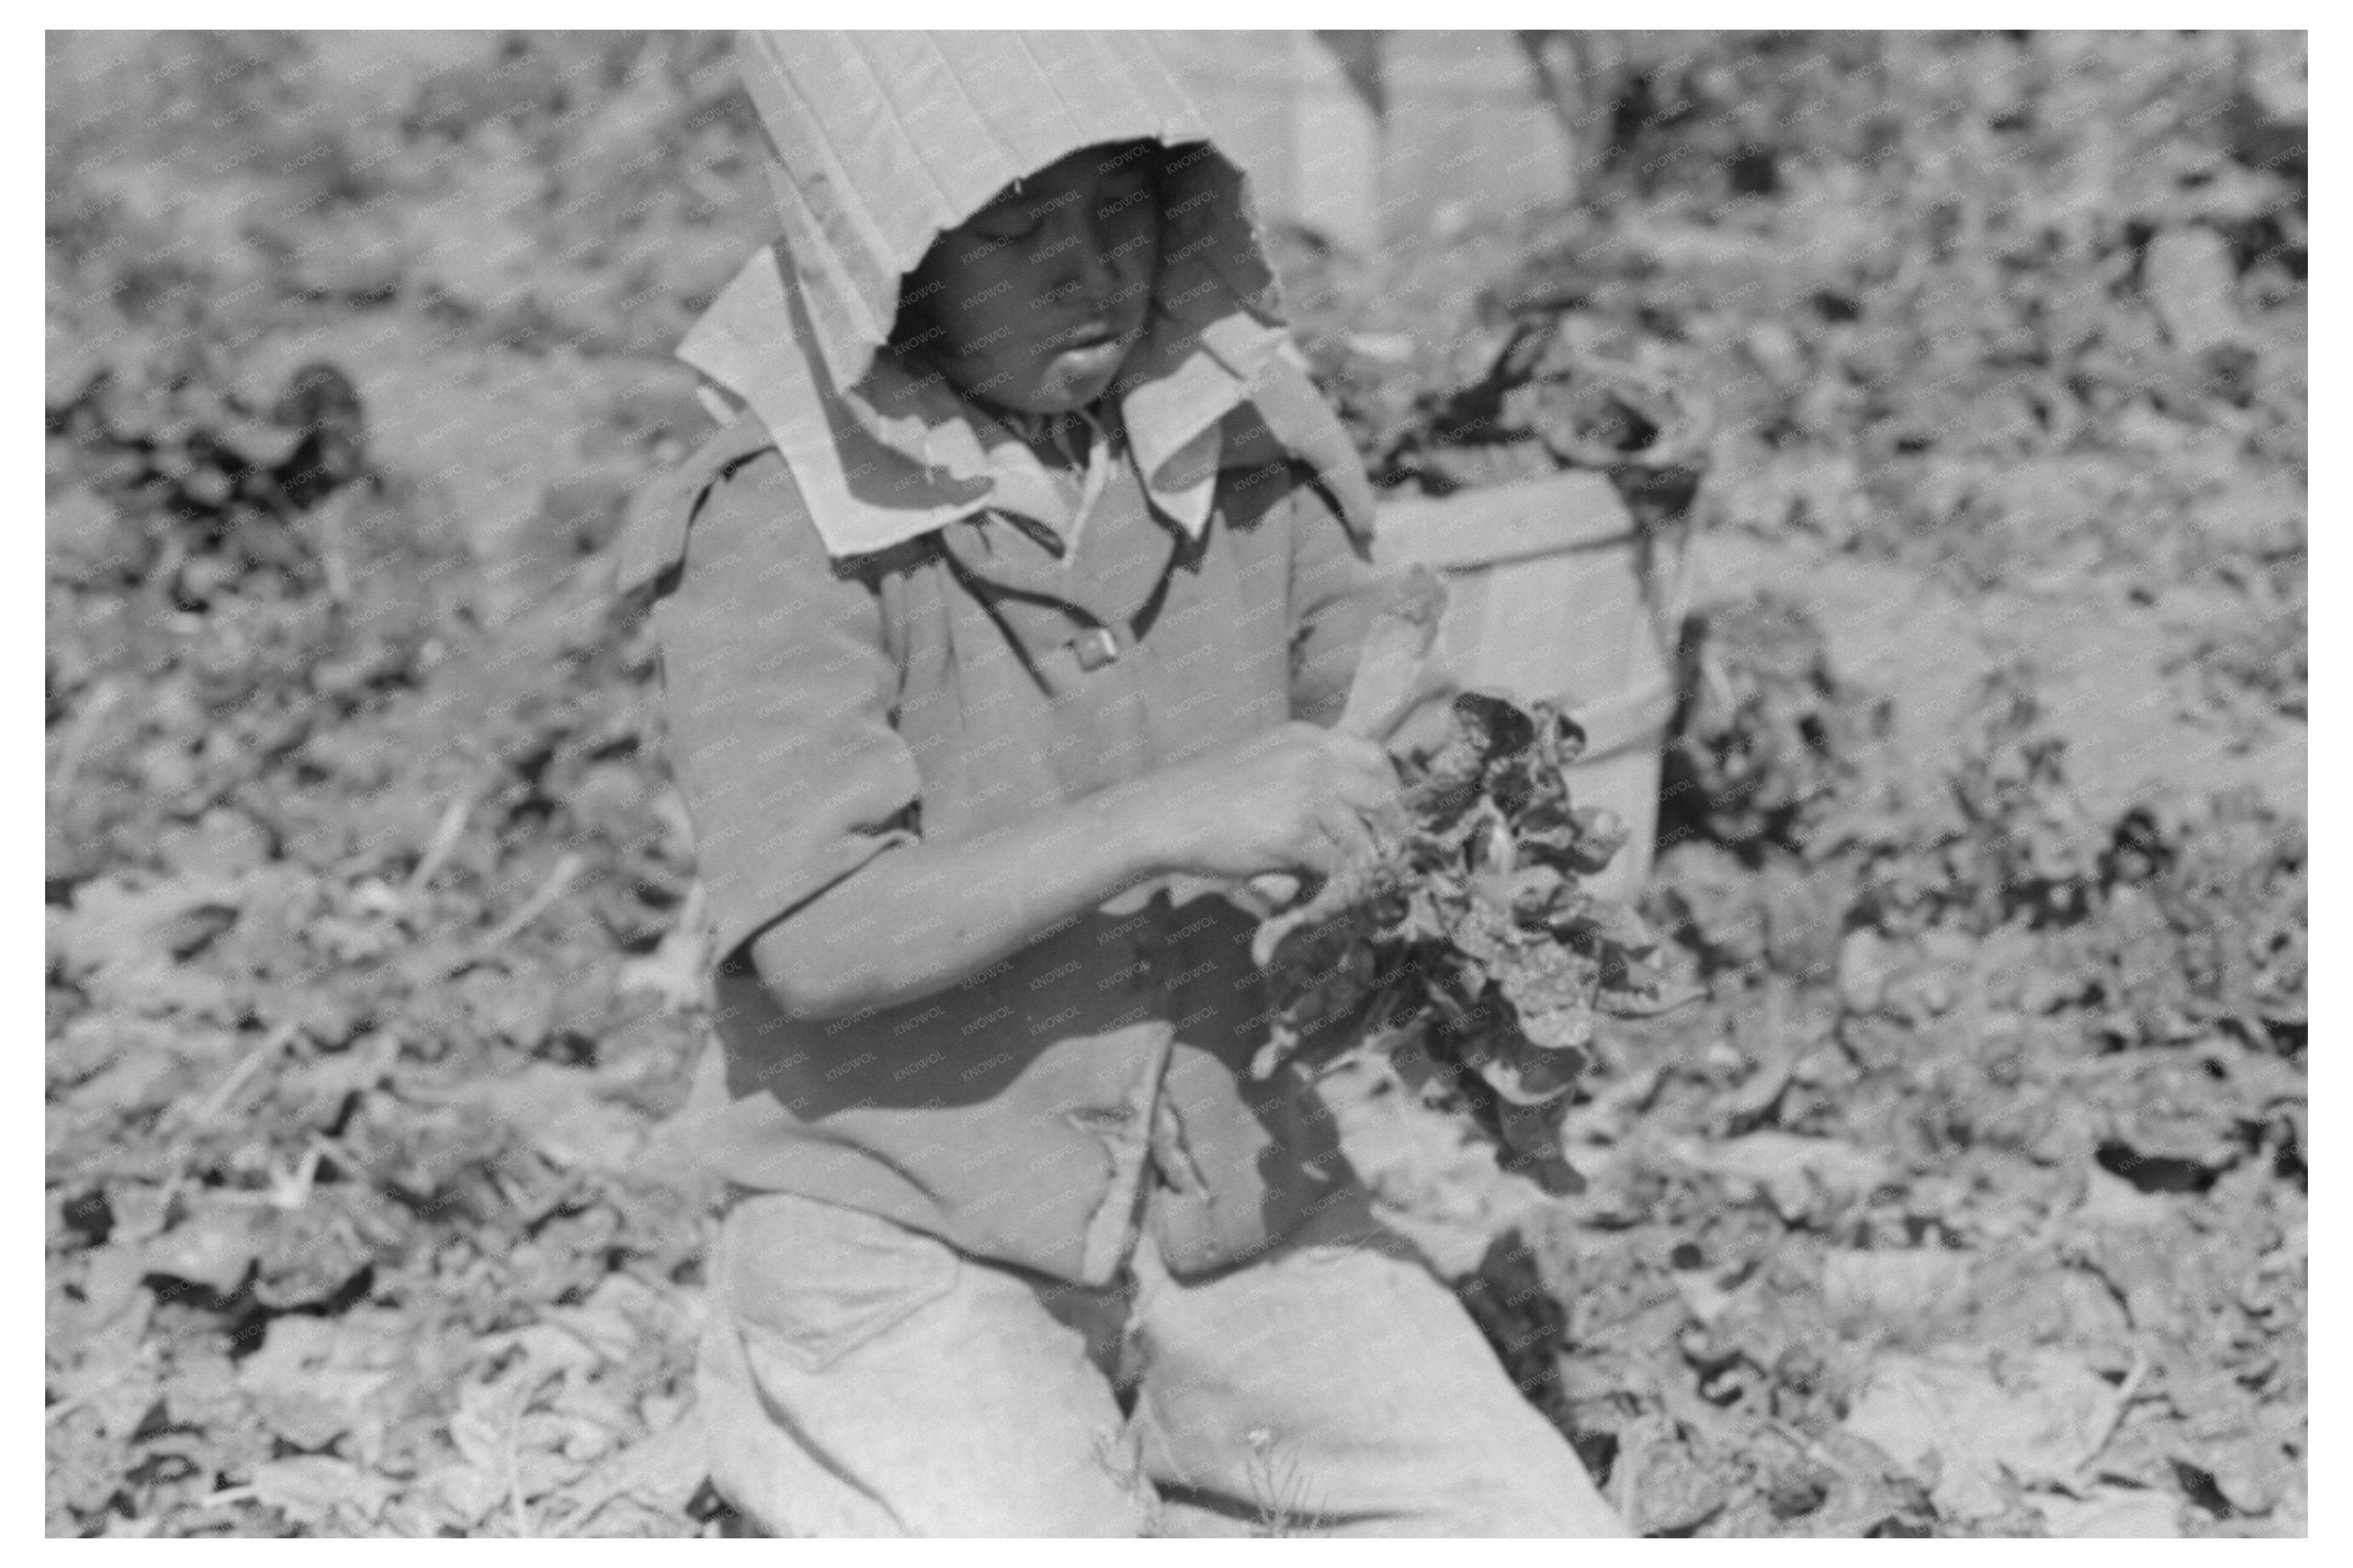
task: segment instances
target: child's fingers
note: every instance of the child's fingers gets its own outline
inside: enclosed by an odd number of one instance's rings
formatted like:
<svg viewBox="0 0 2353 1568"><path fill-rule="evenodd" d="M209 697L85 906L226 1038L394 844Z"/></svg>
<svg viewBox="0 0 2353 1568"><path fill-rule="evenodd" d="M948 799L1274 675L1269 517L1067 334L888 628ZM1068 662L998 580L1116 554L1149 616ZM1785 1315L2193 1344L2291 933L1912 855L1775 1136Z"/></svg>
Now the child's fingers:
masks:
<svg viewBox="0 0 2353 1568"><path fill-rule="evenodd" d="M1327 747L1334 757L1350 767L1353 771L1372 779L1393 781L1395 778L1394 767L1388 750L1376 740L1343 732L1333 732L1327 742Z"/></svg>
<svg viewBox="0 0 2353 1568"><path fill-rule="evenodd" d="M1321 834L1321 842L1311 847L1311 853L1321 850L1320 861L1310 867L1327 878L1344 867L1368 863L1377 853L1372 832L1358 809L1348 803L1335 802L1318 810L1314 817Z"/></svg>
<svg viewBox="0 0 2353 1568"><path fill-rule="evenodd" d="M1362 819L1380 820L1395 808L1400 800L1400 792L1393 779L1377 779L1358 775L1345 776L1334 782L1333 791L1337 802Z"/></svg>
<svg viewBox="0 0 2353 1568"><path fill-rule="evenodd" d="M1262 919L1295 901L1301 890L1301 880L1297 875L1287 873L1264 873L1246 879L1237 885L1241 895L1236 900Z"/></svg>

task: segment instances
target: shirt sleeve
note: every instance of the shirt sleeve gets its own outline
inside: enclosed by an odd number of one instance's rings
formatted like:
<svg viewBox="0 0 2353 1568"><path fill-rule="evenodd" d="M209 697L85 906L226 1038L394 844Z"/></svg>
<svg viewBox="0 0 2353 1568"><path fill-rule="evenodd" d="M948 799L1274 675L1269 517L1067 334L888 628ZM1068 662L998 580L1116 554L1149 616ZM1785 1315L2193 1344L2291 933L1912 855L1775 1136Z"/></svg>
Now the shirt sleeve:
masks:
<svg viewBox="0 0 2353 1568"><path fill-rule="evenodd" d="M750 458L704 492L686 530L678 587L654 606L672 766L694 828L696 854L722 959L890 849L913 842L920 781L913 758L891 724L900 675L885 642L880 596L860 577L839 571L826 554L780 457L772 450Z"/></svg>
<svg viewBox="0 0 2353 1568"><path fill-rule="evenodd" d="M1374 566L1368 544L1345 524L1320 486L1303 478L1294 492L1292 533L1292 654L1291 705L1293 717L1328 727L1336 722L1345 706L1361 647L1389 572Z"/></svg>

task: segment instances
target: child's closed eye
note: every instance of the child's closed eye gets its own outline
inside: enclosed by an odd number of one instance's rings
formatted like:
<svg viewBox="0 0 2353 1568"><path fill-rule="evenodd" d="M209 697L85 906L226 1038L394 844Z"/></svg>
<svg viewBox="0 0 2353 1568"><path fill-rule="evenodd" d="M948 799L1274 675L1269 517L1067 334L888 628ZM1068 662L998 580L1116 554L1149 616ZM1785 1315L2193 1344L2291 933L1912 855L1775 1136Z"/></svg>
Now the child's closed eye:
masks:
<svg viewBox="0 0 2353 1568"><path fill-rule="evenodd" d="M1126 187L1107 191L1103 194L1097 210L1098 219L1108 219L1152 199L1155 193L1155 185L1147 180Z"/></svg>
<svg viewBox="0 0 2353 1568"><path fill-rule="evenodd" d="M1025 207L982 213L972 221L971 231L984 239L1004 243L1017 242L1034 237L1041 227L1042 216L1035 210Z"/></svg>

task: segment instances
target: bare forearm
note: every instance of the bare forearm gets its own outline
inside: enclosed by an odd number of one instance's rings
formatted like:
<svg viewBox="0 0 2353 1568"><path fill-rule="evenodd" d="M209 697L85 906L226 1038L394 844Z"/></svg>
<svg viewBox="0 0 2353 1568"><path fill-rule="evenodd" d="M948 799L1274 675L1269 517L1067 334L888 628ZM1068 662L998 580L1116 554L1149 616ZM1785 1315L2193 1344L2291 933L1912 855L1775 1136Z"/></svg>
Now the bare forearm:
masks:
<svg viewBox="0 0 2353 1568"><path fill-rule="evenodd" d="M1168 869L1144 791L1130 788L1072 803L987 840L951 844L920 843L881 854L852 876L754 940L752 959L766 988L788 1012L802 1018L831 1018L909 1002L952 986L1026 946L1049 928L1104 902L1124 888Z"/></svg>

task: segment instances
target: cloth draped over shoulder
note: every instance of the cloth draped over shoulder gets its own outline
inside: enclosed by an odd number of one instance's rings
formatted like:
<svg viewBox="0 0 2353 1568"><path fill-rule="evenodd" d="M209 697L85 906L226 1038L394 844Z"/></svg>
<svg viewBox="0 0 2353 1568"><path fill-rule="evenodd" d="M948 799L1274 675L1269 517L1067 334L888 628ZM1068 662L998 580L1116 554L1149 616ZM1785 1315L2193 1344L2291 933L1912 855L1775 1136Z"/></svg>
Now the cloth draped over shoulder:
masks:
<svg viewBox="0 0 2353 1568"><path fill-rule="evenodd" d="M876 553L993 507L1033 514L1052 492L1039 462L1009 429L888 347L902 281L933 242L1015 181L1083 146L1150 138L1176 150L1164 170L1162 262L1151 319L1123 375L1118 411L1153 504L1198 536L1220 469L1263 461L1263 454L1228 450L1226 417L1249 401L1275 441L1314 471L1359 536L1370 537L1372 496L1353 446L1303 373L1283 334L1281 297L1249 199L1247 176L1210 143L1207 127L1145 39L1081 33L751 33L739 39L740 69L772 146L771 178L783 228L779 245L754 255L683 340L678 355L760 422L786 461L831 556Z"/></svg>

